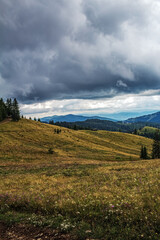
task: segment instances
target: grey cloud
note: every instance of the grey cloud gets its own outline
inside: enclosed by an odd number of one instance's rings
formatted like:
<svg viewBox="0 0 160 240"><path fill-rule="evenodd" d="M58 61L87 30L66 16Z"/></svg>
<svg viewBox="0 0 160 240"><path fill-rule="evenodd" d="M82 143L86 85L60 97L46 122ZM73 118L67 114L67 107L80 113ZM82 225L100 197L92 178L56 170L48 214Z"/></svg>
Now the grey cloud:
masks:
<svg viewBox="0 0 160 240"><path fill-rule="evenodd" d="M148 20L147 12L149 5L143 1L136 0L134 1L125 0L115 1L97 0L91 1L93 0L87 0L89 1L84 1L84 10L91 25L99 31L105 34L116 34L117 36L117 32L120 35L121 28L123 24L123 23L128 22L135 24L139 26L142 24L144 25Z"/></svg>
<svg viewBox="0 0 160 240"><path fill-rule="evenodd" d="M70 28L70 23L71 19L67 15L63 14L64 9L62 6L63 1L53 1L55 2L49 0L47 1L17 0L12 1L8 0L2 0L0 4L1 12L0 25L1 23L1 32L2 36L0 42L0 47L10 49L18 49L23 50L24 48L28 49L32 49L44 44L48 47L54 46L65 34L69 34Z"/></svg>
<svg viewBox="0 0 160 240"><path fill-rule="evenodd" d="M0 0L0 28L2 37L0 39L0 94L4 97L15 96L23 102L34 102L43 101L51 99L88 98L98 98L111 97L123 93L137 93L141 91L160 88L159 54L160 50L159 40L160 34L155 30L158 22L157 1L153 0L146 1L138 0L132 2L128 0L121 0L117 2L116 0L54 0L56 1L48 0ZM154 45L154 52L152 44Z"/></svg>

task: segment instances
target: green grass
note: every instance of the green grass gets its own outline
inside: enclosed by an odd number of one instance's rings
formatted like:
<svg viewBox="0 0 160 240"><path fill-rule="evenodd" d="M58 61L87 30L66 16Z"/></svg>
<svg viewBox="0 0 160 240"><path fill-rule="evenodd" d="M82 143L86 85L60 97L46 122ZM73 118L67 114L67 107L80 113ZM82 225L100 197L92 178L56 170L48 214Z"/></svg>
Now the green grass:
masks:
<svg viewBox="0 0 160 240"><path fill-rule="evenodd" d="M130 134L106 132L107 131L74 131L63 128L61 134L55 134L53 130L57 127L26 120L22 120L17 123L11 122L0 126L0 220L9 225L21 223L43 227L47 226L57 230L62 233L69 233L77 239L112 239L116 240L133 239L160 239L160 231L159 227L160 223L160 196L159 192L160 182L160 160L139 160L139 152L142 144L146 146L151 154L152 140ZM53 147L54 153L48 155L48 148Z"/></svg>

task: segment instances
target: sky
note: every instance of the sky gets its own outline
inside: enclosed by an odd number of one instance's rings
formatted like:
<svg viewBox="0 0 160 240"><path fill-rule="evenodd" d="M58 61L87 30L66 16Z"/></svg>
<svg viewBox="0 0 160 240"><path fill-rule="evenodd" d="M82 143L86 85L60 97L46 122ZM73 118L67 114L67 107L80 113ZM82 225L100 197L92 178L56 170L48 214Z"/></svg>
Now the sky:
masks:
<svg viewBox="0 0 160 240"><path fill-rule="evenodd" d="M9 97L16 97L20 104L21 113L27 116L41 117L46 116L67 114L71 113L76 114L112 116L121 113L134 113L139 115L142 113L160 111L160 105L160 0L55 0L0 0L0 96L5 99Z"/></svg>

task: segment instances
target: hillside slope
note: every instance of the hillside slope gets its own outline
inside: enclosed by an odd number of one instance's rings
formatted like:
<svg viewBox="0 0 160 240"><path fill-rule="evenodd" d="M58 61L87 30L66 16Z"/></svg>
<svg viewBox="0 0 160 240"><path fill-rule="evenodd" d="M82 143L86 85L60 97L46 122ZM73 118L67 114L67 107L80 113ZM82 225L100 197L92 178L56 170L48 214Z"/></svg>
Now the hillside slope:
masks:
<svg viewBox="0 0 160 240"><path fill-rule="evenodd" d="M139 152L142 144L146 145L151 152L152 140L134 135L116 132L98 131L77 131L61 128L61 133L57 134L55 129L59 127L24 119L18 122L9 122L4 124L0 124L0 239L10 240L57 239L71 240L80 239L97 239L101 240L108 239L123 240L129 236L128 240L139 239L160 239L159 223L160 221L160 196L159 192L160 174L160 163L159 159L129 161L122 161L129 159L139 158ZM55 150L54 154L47 153L50 146Z"/></svg>
<svg viewBox="0 0 160 240"><path fill-rule="evenodd" d="M151 153L152 140L130 134L126 134L118 132L96 131L77 131L71 130L64 128L24 119L17 122L9 122L5 124L0 125L0 159L4 159L12 161L31 161L35 160L50 161L60 158L71 158L82 159L105 160L127 159L140 157L139 156L140 149L142 144L146 146ZM54 149L54 153L55 154L51 155L47 153L50 147ZM60 134L55 133L55 129L59 129L58 128L62 130Z"/></svg>

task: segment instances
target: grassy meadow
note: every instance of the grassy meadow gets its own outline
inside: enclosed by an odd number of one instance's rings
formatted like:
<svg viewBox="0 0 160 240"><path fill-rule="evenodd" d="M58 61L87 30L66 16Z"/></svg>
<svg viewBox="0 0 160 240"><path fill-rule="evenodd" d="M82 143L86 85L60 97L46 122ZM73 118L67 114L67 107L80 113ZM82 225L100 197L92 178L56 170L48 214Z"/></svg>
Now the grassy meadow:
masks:
<svg viewBox="0 0 160 240"><path fill-rule="evenodd" d="M11 122L0 125L0 221L10 224L24 223L42 227L48 226L63 233L69 233L72 239L76 239L80 240L87 239L116 239L120 240L129 239L160 239L160 195L159 191L160 183L160 160L140 160L139 157L141 145L145 145L151 155L152 140L142 137L136 135L113 132L99 131L77 131L61 128L61 132L58 135L55 131L58 127L24 119L17 122ZM48 153L48 148L53 148L53 154Z"/></svg>

